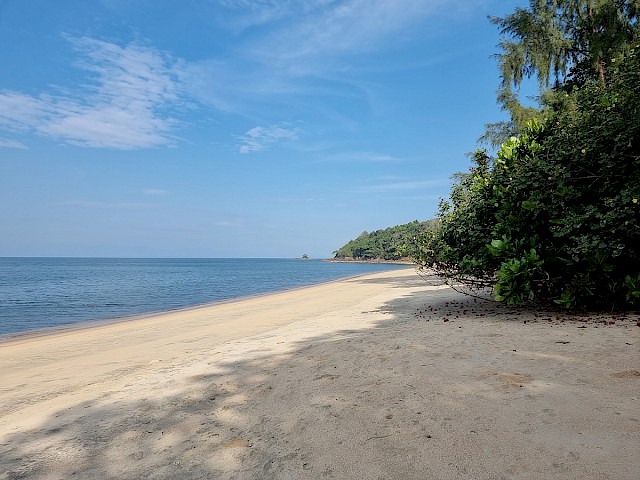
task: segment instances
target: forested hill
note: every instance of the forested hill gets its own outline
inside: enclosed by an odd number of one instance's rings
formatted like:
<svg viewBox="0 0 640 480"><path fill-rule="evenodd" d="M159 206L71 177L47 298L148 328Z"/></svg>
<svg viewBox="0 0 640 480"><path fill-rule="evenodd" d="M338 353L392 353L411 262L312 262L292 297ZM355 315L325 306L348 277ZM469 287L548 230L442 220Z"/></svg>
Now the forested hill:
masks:
<svg viewBox="0 0 640 480"><path fill-rule="evenodd" d="M356 238L334 252L334 259L373 260L400 260L414 257L417 252L415 237L420 233L433 228L439 220L431 220L420 222L416 220L409 223L371 232L364 232Z"/></svg>

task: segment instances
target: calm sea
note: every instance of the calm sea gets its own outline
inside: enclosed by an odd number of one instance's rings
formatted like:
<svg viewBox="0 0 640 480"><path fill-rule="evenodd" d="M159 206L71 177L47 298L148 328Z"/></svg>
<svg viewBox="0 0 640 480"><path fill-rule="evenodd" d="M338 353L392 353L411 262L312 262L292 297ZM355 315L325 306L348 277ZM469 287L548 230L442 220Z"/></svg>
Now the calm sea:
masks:
<svg viewBox="0 0 640 480"><path fill-rule="evenodd" d="M335 263L318 260L270 259L136 259L72 258L0 258L0 335L11 334L88 321L112 319L152 312L171 310L195 305L306 286L355 275L401 268L397 265L379 264Z"/></svg>

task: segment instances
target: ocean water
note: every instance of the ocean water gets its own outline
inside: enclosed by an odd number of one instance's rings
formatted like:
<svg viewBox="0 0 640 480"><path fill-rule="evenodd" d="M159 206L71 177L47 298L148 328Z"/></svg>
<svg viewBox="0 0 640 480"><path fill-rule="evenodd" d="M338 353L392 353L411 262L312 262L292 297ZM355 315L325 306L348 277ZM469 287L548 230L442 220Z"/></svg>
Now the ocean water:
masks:
<svg viewBox="0 0 640 480"><path fill-rule="evenodd" d="M114 319L147 313L171 310L218 301L290 289L362 274L400 268L403 266L386 264L335 263L318 260L269 259L124 259L102 258L0 258L0 336L90 321Z"/></svg>

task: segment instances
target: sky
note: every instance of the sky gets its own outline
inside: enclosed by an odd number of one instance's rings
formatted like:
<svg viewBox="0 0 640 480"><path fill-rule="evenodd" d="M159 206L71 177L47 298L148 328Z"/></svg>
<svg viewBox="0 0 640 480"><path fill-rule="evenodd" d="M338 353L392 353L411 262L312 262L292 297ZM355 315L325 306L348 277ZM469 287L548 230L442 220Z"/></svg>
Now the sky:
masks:
<svg viewBox="0 0 640 480"><path fill-rule="evenodd" d="M448 196L452 175L471 167L467 153L475 150L486 124L506 118L494 99L500 79L494 56L498 51L499 33L486 16L504 16L527 2L496 0L52 0L0 0L0 256L187 257L327 257L358 234L435 216L439 199Z"/></svg>

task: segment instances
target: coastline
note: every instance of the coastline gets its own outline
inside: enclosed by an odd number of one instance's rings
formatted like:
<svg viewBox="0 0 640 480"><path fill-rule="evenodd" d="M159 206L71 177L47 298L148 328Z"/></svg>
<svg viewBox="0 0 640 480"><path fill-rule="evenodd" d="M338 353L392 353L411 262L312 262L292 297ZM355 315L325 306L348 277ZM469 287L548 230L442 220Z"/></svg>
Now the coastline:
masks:
<svg viewBox="0 0 640 480"><path fill-rule="evenodd" d="M40 336L58 332L92 327L108 323L124 322L171 312L185 311L193 308L209 306L318 285L371 273L376 271L357 271L365 269L349 268L349 272L340 273L336 277L337 272L315 276L312 270L307 278L276 282L273 286L269 284L269 279L264 279L251 285L243 285L243 281L234 282L235 288L220 287L213 283L214 293L195 295L187 300L180 297L180 292L165 291L163 296L156 296L153 301L147 301L148 295L142 296L127 303L121 303L118 297L105 295L97 289L99 298L92 303L98 308L76 308L69 317L65 317L63 308L40 311L22 311L24 322L16 322L23 328L0 328L0 343L27 336ZM80 297L56 300L55 296L46 291L42 292L37 290L30 294L37 298L49 297L52 304L68 302L72 305L77 304ZM293 260L297 259L178 259L176 260L251 261L268 262ZM143 261L170 261L175 259L109 259L98 260L119 261L126 260ZM63 318L69 323L62 323L58 320L51 322L43 321L49 314L54 318ZM110 311L104 304L118 303L118 312ZM199 281L211 287L210 278L200 278ZM87 259L63 258L53 260L72 261L82 261ZM123 291L128 286L120 284L118 288ZM18 310L17 306L10 303L9 307ZM12 317L7 317L6 321L11 325ZM308 260L313 264L322 260ZM280 278L288 278L287 271ZM164 301L165 298L174 299L173 302ZM29 302L24 298L16 301ZM390 268L402 268L394 265ZM76 312L85 312L84 316ZM23 291L29 291L28 287Z"/></svg>
<svg viewBox="0 0 640 480"><path fill-rule="evenodd" d="M0 347L5 343L39 337L45 337L56 334L100 327L108 325L141 320L181 312L186 313L194 310L228 304L290 292L311 288L354 279L364 276L371 275L371 273L362 273L332 280L328 280L309 284L305 284L273 291L269 291L217 300L176 308L146 312L137 314L82 321L12 333L0 334ZM414 264L407 264L408 267Z"/></svg>
<svg viewBox="0 0 640 480"><path fill-rule="evenodd" d="M324 259L328 262L339 263L352 263L375 264L385 264L410 265L415 265L417 266L415 262L408 258L396 260L374 259L364 259L349 257L343 257L337 258Z"/></svg>
<svg viewBox="0 0 640 480"><path fill-rule="evenodd" d="M509 310L493 303L476 302L445 287L426 282L410 269L400 269L246 299L2 343L0 353L0 478L139 478L150 474L159 478L511 478L634 478L640 466L636 450L640 437L637 402L640 385L640 331L633 318L603 324L601 319L566 319Z"/></svg>

